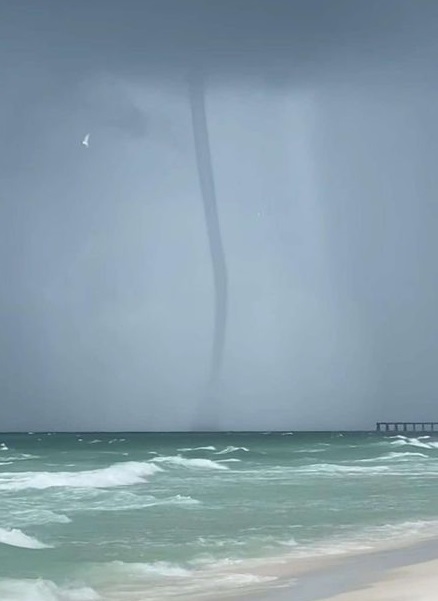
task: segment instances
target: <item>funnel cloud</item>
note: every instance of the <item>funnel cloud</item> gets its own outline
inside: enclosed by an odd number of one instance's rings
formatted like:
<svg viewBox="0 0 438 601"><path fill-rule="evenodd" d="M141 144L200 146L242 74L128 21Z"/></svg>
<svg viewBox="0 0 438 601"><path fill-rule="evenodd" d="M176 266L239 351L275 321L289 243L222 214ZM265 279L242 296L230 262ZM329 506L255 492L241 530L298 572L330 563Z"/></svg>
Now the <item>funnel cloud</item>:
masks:
<svg viewBox="0 0 438 601"><path fill-rule="evenodd" d="M219 411L217 393L217 388L222 368L227 321L227 293L228 283L227 270L219 219L212 164L205 103L205 92L203 78L192 76L190 83L190 102L197 164L210 250L213 271L215 296L213 342L212 346L210 372L207 391L208 401L215 403L217 412ZM210 428L214 426L210 417ZM199 411L203 412L202 402ZM208 408L209 413L213 408Z"/></svg>

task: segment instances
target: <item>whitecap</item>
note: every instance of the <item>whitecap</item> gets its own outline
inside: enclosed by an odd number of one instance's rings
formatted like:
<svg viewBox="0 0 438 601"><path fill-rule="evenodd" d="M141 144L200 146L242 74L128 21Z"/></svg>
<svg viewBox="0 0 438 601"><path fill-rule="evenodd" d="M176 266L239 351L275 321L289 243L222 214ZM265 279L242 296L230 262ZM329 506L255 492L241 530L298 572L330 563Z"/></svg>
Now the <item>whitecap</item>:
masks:
<svg viewBox="0 0 438 601"><path fill-rule="evenodd" d="M38 540L27 535L19 529L8 529L0 528L0 543L11 546L30 549L39 549L50 548L51 546L43 543Z"/></svg>
<svg viewBox="0 0 438 601"><path fill-rule="evenodd" d="M191 448L191 447L186 448L182 448L178 449L177 450L181 452L187 452L204 450L209 451L215 451L217 447L213 446L198 446L200 447L195 447Z"/></svg>
<svg viewBox="0 0 438 601"><path fill-rule="evenodd" d="M249 449L245 447L239 447L231 446L227 446L227 447L220 451L218 451L214 454L218 455L227 454L239 451L249 452Z"/></svg>
<svg viewBox="0 0 438 601"><path fill-rule="evenodd" d="M411 457L418 457L430 459L429 455L419 452L414 452L406 451L404 452L392 452L386 455L381 458L382 460L389 459L387 460L396 459L401 459Z"/></svg>
<svg viewBox="0 0 438 601"><path fill-rule="evenodd" d="M161 463L187 468L213 469L220 470L224 470L229 468L217 462L208 459L200 458L185 458L179 455L175 456L163 456L155 457L149 461L156 463Z"/></svg>
<svg viewBox="0 0 438 601"><path fill-rule="evenodd" d="M6 444L2 442L1 444L0 442L0 451L8 451L9 449Z"/></svg>
<svg viewBox="0 0 438 601"><path fill-rule="evenodd" d="M315 474L328 474L332 475L341 474L376 474L389 471L389 466L354 466L322 463L320 464L311 464L313 465L299 467L294 469L294 473Z"/></svg>
<svg viewBox="0 0 438 601"><path fill-rule="evenodd" d="M19 455L9 455L3 459L1 458L0 457L0 462L4 465L6 460L10 463L16 461L24 461L32 459L39 459L39 456L28 454L21 454Z"/></svg>
<svg viewBox="0 0 438 601"><path fill-rule="evenodd" d="M430 459L429 455L419 452L412 452L408 451L404 452L402 451L400 452L391 452L387 454L380 456L372 458L358 459L353 462L356 463L369 463L382 462L396 460L407 460L411 457L417 457L423 458Z"/></svg>
<svg viewBox="0 0 438 601"><path fill-rule="evenodd" d="M33 524L41 525L51 523L58 523L62 524L71 523L72 520L67 516L63 514L59 514L47 509L16 509L9 512L11 522L18 525L35 525Z"/></svg>
<svg viewBox="0 0 438 601"><path fill-rule="evenodd" d="M148 477L162 470L159 466L150 463L136 462L120 462L105 468L93 470L74 472L13 472L0 474L0 490L46 489L56 487L85 488L106 488L144 483Z"/></svg>
<svg viewBox="0 0 438 601"><path fill-rule="evenodd" d="M300 454L307 454L322 453L326 451L328 449L324 448L318 448L314 449L302 449L294 450L295 453Z"/></svg>
<svg viewBox="0 0 438 601"><path fill-rule="evenodd" d="M284 546L290 547L294 547L298 545L297 541L293 538L288 538L290 539L278 541L278 544Z"/></svg>
<svg viewBox="0 0 438 601"><path fill-rule="evenodd" d="M73 508L72 511L107 512L118 511L116 512L139 510L157 506L177 506L186 507L201 505L200 501L190 496L180 495L179 494L171 497L165 497L161 499L153 496L131 495L127 494L119 497L113 495L109 498L90 500L87 501L86 505L79 508Z"/></svg>
<svg viewBox="0 0 438 601"><path fill-rule="evenodd" d="M438 449L438 442L425 442L417 438L411 438L399 435L393 438L392 442L390 444L394 446L411 446L426 449Z"/></svg>

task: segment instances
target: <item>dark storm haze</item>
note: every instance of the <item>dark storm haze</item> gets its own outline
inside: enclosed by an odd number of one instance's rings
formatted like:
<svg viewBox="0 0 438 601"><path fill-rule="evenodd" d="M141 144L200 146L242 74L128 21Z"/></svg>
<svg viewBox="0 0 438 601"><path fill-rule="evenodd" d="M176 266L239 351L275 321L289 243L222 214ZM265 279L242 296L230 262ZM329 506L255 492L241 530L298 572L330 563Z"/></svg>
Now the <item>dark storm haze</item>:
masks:
<svg viewBox="0 0 438 601"><path fill-rule="evenodd" d="M196 428L200 418L219 429L368 429L379 419L438 419L437 321L438 115L438 4L429 1L289 0L158 0L14 1L0 6L0 123L3 143L0 148L0 246L1 250L0 347L1 430L175 430ZM206 394L214 334L215 288L194 143L190 89L193 72L202 77L220 228L227 266L228 302L223 360L214 395ZM90 149L79 143L90 131Z"/></svg>

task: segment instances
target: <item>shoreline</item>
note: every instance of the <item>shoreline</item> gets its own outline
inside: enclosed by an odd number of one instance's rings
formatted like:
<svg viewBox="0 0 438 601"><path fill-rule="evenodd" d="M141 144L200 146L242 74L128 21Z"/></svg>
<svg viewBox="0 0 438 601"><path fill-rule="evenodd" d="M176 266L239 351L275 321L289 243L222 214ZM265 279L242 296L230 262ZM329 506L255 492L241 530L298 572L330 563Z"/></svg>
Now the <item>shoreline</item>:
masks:
<svg viewBox="0 0 438 601"><path fill-rule="evenodd" d="M276 571L277 578L271 585L251 590L232 591L199 597L208 601L403 601L435 601L437 597L438 583L438 537L411 544L338 556L324 557L309 561L287 562L280 571L266 567L257 573L261 575L267 575Z"/></svg>

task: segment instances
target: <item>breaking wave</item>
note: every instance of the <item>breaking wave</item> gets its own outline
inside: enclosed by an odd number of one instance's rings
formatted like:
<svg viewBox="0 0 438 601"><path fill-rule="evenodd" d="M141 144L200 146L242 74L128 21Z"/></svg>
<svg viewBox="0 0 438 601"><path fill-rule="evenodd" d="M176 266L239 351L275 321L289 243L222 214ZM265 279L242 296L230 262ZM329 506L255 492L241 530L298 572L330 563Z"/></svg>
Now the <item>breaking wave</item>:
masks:
<svg viewBox="0 0 438 601"><path fill-rule="evenodd" d="M238 447L232 446L228 446L222 450L215 453L217 455L221 455L235 452L240 451L249 452L249 449L245 447Z"/></svg>
<svg viewBox="0 0 438 601"><path fill-rule="evenodd" d="M0 461L3 465L6 463L12 463L15 461L25 461L33 459L39 459L39 456L30 454L26 454L22 453L24 454L14 455L10 455L2 457L0 457ZM7 449L3 449L4 451L9 450Z"/></svg>
<svg viewBox="0 0 438 601"><path fill-rule="evenodd" d="M107 580L109 577L113 584L112 592L120 588L120 582L132 582L134 590L143 591L147 587L149 592L148 599L163 599L163 585L170 594L168 598L182 595L186 598L191 598L210 593L218 586L238 589L242 587L267 583L277 579L277 577L261 575L236 570L237 564L241 569L250 568L249 564L245 565L242 561L218 560L210 557L203 561L198 562L193 561L184 565L163 561L148 563L134 563L119 561L99 565L95 569L97 573L104 574Z"/></svg>
<svg viewBox="0 0 438 601"><path fill-rule="evenodd" d="M191 571L176 564L173 564L169 562L161 561L150 563L128 563L117 560L111 563L111 569L121 572L125 575L136 575L136 576L185 578L191 576Z"/></svg>
<svg viewBox="0 0 438 601"><path fill-rule="evenodd" d="M72 521L68 516L45 509L28 509L26 510L21 508L14 511L9 512L11 522L15 525L32 525L36 524L41 525L53 523L63 524L70 523Z"/></svg>
<svg viewBox="0 0 438 601"><path fill-rule="evenodd" d="M92 589L87 587L78 588L60 587L51 581L45 580L20 580L6 579L0 581L0 597L2 601L97 601L102 598Z"/></svg>
<svg viewBox="0 0 438 601"><path fill-rule="evenodd" d="M185 458L179 455L176 456L164 456L154 457L150 462L156 463L160 463L187 468L213 469L220 470L224 470L229 468L217 462L208 459L200 458Z"/></svg>
<svg viewBox="0 0 438 601"><path fill-rule="evenodd" d="M118 511L116 512L138 510L160 506L193 506L202 504L199 500L188 496L178 494L172 497L158 498L153 496L141 497L143 496L132 495L132 498L120 499L116 499L112 496L110 500L104 499L105 500L88 501L85 507L81 507L79 511L90 511L107 512Z"/></svg>
<svg viewBox="0 0 438 601"><path fill-rule="evenodd" d="M386 549L403 544L410 544L430 539L435 538L438 532L438 520L415 520L389 524L384 524L365 527L346 536L340 534L305 545L301 545L292 551L294 556L301 557L336 555L342 555L348 553L373 550Z"/></svg>
<svg viewBox="0 0 438 601"><path fill-rule="evenodd" d="M411 438L400 435L395 436L390 444L394 446L409 446L431 450L438 449L438 442L431 441L429 442L424 442L430 437Z"/></svg>
<svg viewBox="0 0 438 601"><path fill-rule="evenodd" d="M373 458L359 459L354 462L359 463L370 463L392 461L400 461L409 460L413 457L418 458L423 458L430 459L429 455L419 452L413 452L408 451L404 452L391 452L387 454Z"/></svg>
<svg viewBox="0 0 438 601"><path fill-rule="evenodd" d="M136 462L121 462L102 469L74 472L12 472L0 474L0 490L46 489L56 487L85 488L106 488L144 483L148 477L162 470L159 466L150 463Z"/></svg>
<svg viewBox="0 0 438 601"><path fill-rule="evenodd" d="M11 546L30 549L39 549L50 548L51 546L43 543L38 540L27 535L19 529L8 529L0 528L0 543Z"/></svg>
<svg viewBox="0 0 438 601"><path fill-rule="evenodd" d="M311 464L313 465L299 467L294 470L295 473L306 474L314 474L343 475L348 474L352 475L357 474L374 474L386 472L391 468L388 466L358 466L321 463L322 464Z"/></svg>
<svg viewBox="0 0 438 601"><path fill-rule="evenodd" d="M178 451L182 452L201 451L199 450L215 451L217 447L213 446L198 446L200 447L196 447L190 448L192 447L182 448L178 449Z"/></svg>

